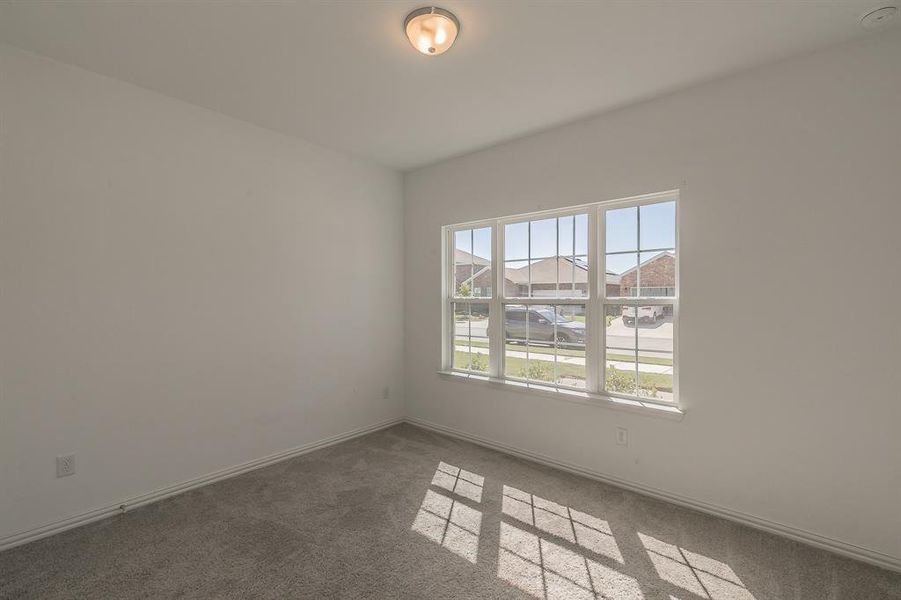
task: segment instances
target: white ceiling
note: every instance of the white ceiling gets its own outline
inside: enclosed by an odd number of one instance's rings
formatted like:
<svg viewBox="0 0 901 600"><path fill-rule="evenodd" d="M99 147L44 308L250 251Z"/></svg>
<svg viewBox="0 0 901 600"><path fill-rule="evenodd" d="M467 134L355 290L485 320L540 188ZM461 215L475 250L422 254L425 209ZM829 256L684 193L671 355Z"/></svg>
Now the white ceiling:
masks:
<svg viewBox="0 0 901 600"><path fill-rule="evenodd" d="M397 168L408 169L730 73L863 35L856 19L880 0L585 1L441 0L439 5L456 13L463 29L453 49L440 57L426 57L412 50L402 32L403 16L424 3L411 0L304 2L193 1L55 2L51 1L0 2L0 40L257 124Z"/></svg>

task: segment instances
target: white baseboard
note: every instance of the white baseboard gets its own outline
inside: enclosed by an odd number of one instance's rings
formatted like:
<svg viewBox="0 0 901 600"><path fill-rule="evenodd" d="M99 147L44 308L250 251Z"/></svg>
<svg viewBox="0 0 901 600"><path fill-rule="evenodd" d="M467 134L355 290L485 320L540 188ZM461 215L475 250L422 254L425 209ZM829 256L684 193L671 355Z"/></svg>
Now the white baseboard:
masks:
<svg viewBox="0 0 901 600"><path fill-rule="evenodd" d="M404 420L412 425L467 441L511 455L582 476L650 497L696 510L803 543L847 557L901 573L901 558L824 536L791 526L713 504L601 473L578 465L558 460L548 456L498 442L453 428L408 416Z"/></svg>
<svg viewBox="0 0 901 600"><path fill-rule="evenodd" d="M194 489L377 431L384 429L405 421L413 425L464 440L508 454L579 475L654 498L700 511L884 568L901 572L901 558L893 556L756 516L608 475L577 465L475 435L453 428L412 417L391 419L224 469L55 522L0 538L0 551L21 545L96 521Z"/></svg>
<svg viewBox="0 0 901 600"><path fill-rule="evenodd" d="M314 442L279 452L254 460L213 472L193 479L169 486L107 506L14 534L0 538L0 551L21 545L96 521L194 489L320 449L396 425L403 422L403 418L394 418Z"/></svg>

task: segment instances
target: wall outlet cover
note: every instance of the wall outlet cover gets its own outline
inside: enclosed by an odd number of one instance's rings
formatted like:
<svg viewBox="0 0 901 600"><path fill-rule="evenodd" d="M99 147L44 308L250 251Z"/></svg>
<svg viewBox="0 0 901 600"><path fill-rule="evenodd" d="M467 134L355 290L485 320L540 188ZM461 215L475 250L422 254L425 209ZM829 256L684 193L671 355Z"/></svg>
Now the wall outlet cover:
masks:
<svg viewBox="0 0 901 600"><path fill-rule="evenodd" d="M75 453L72 454L57 456L56 462L57 470L57 477L63 477L75 474Z"/></svg>

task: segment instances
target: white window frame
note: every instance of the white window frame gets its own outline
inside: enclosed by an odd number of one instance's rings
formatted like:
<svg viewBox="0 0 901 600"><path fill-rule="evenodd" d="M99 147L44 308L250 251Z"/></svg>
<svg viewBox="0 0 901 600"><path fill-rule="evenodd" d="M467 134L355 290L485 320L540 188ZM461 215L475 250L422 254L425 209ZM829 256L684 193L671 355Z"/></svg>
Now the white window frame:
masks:
<svg viewBox="0 0 901 600"><path fill-rule="evenodd" d="M560 392L590 400L607 400L626 406L653 406L673 410L680 415L678 342L679 334L680 259L679 240L679 189L663 192L572 207L450 225L442 228L442 351L440 372L477 378L497 383L510 383L523 388L546 392ZM504 233L506 225L528 221L571 216L588 214L588 296L567 298L533 297L505 297L505 278ZM504 376L505 344L504 305L586 305L586 389L572 388L554 383L527 380ZM675 201L675 295L659 297L607 297L605 256L606 211L607 210ZM605 390L606 329L603 325L606 306L611 304L634 306L671 306L673 321L673 401L612 392ZM459 297L454 295L456 288L454 268L454 236L457 231L490 227L492 239L491 269L494 279L491 297ZM453 368L454 336L453 304L458 302L485 303L489 304L489 357L487 374ZM639 276L636 288L641 285Z"/></svg>

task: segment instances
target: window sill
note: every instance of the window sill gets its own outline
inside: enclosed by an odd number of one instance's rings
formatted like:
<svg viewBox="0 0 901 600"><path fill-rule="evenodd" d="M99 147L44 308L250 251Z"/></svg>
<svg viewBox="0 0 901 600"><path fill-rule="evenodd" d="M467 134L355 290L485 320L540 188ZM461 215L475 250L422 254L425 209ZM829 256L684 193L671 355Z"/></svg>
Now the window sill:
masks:
<svg viewBox="0 0 901 600"><path fill-rule="evenodd" d="M507 391L520 391L526 393L579 404L626 411L678 421L684 417L685 411L674 405L669 406L635 400L625 399L605 395L561 389L529 383L500 379L495 379L485 376L463 372L439 370L438 374L443 378L486 386Z"/></svg>

